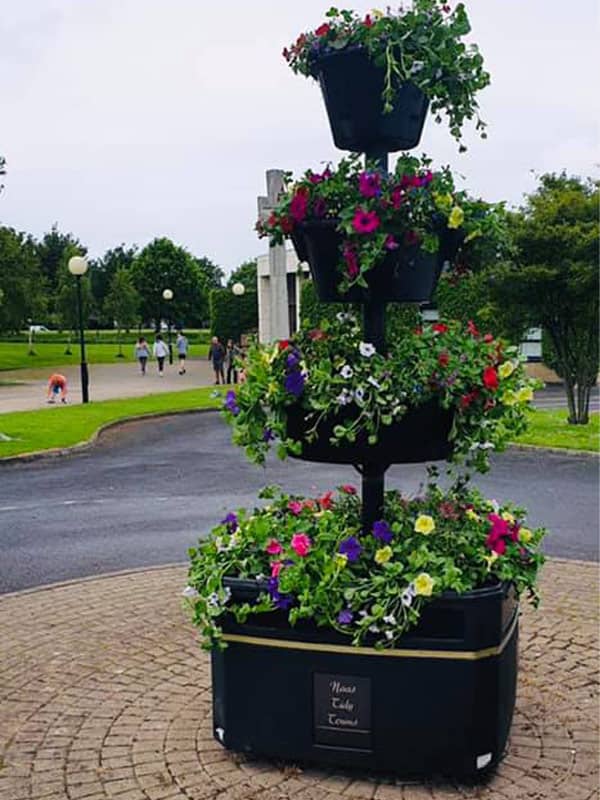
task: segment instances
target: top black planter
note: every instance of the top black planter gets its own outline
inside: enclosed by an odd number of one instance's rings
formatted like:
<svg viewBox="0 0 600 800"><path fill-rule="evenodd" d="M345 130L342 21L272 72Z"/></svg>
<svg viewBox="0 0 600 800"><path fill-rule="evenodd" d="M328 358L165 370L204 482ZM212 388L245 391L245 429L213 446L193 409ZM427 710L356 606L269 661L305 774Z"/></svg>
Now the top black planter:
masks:
<svg viewBox="0 0 600 800"><path fill-rule="evenodd" d="M391 112L384 114L382 96L384 85L384 68L375 65L363 48L354 48L327 53L314 61L313 73L320 83L335 144L339 149L357 152L394 151L412 149L419 144L429 103L423 92L412 84L408 83L399 88L395 95Z"/></svg>

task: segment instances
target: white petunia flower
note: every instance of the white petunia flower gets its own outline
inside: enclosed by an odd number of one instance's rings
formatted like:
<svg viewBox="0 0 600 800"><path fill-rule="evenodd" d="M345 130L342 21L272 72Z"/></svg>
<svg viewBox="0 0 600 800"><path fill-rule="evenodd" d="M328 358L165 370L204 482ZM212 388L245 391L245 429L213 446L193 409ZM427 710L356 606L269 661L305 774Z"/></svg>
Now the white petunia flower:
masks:
<svg viewBox="0 0 600 800"><path fill-rule="evenodd" d="M402 593L401 597L401 601L404 607L409 607L412 605L413 595L407 590L406 590Z"/></svg>
<svg viewBox="0 0 600 800"><path fill-rule="evenodd" d="M186 586L182 593L183 596L187 598L194 598L199 596L199 594L197 590L193 587L188 585L189 586Z"/></svg>
<svg viewBox="0 0 600 800"><path fill-rule="evenodd" d="M372 343L364 342L359 343L359 348L360 354L364 357L372 357L376 353L376 349Z"/></svg>
<svg viewBox="0 0 600 800"><path fill-rule="evenodd" d="M353 376L354 372L351 366L346 364L342 367L340 371L340 375L345 379L349 379Z"/></svg>
<svg viewBox="0 0 600 800"><path fill-rule="evenodd" d="M353 398L352 392L348 391L347 389L343 389L343 391L338 395L336 399L339 405L343 405L344 406L349 404L352 402Z"/></svg>
<svg viewBox="0 0 600 800"><path fill-rule="evenodd" d="M386 638L390 641L393 639L393 635L392 631L387 630L385 633Z"/></svg>
<svg viewBox="0 0 600 800"><path fill-rule="evenodd" d="M354 391L354 396L357 401L361 402L364 400L364 396L365 392L363 387L359 387Z"/></svg>
<svg viewBox="0 0 600 800"><path fill-rule="evenodd" d="M396 625L396 620L395 615L391 614L383 617L383 621L388 624L391 625Z"/></svg>
<svg viewBox="0 0 600 800"><path fill-rule="evenodd" d="M219 598L217 594L216 593L212 593L208 598L207 602L209 606L214 607L218 607L219 605Z"/></svg>
<svg viewBox="0 0 600 800"><path fill-rule="evenodd" d="M368 631L372 633L379 633L380 631L379 627L377 625L373 624L369 626Z"/></svg>
<svg viewBox="0 0 600 800"><path fill-rule="evenodd" d="M381 386L377 380L371 376L370 375L367 379L368 383L369 383L376 388L380 390Z"/></svg>

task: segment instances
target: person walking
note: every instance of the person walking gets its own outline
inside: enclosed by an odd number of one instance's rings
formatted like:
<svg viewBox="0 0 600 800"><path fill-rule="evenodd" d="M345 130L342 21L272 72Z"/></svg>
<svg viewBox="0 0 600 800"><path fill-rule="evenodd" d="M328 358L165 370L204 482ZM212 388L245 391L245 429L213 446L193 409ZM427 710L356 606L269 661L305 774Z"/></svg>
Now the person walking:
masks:
<svg viewBox="0 0 600 800"><path fill-rule="evenodd" d="M164 377L164 365L165 359L169 353L168 345L165 343L161 334L157 334L155 342L153 346L153 356L157 359L159 376Z"/></svg>
<svg viewBox="0 0 600 800"><path fill-rule="evenodd" d="M238 376L236 359L241 355L240 349L232 339L228 339L225 354L225 365L227 370L226 379L227 384L238 384Z"/></svg>
<svg viewBox="0 0 600 800"><path fill-rule="evenodd" d="M140 337L137 341L134 348L135 357L139 363L140 367L140 371L142 375L146 375L146 368L147 362L150 356L150 352L148 344L144 337Z"/></svg>
<svg viewBox="0 0 600 800"><path fill-rule="evenodd" d="M219 383L225 384L224 367L225 350L218 337L214 336L212 338L208 353L208 360L212 362L213 368L215 375L215 385L219 385Z"/></svg>
<svg viewBox="0 0 600 800"><path fill-rule="evenodd" d="M67 400L67 378L63 375L58 373L54 373L49 377L47 392L47 402L51 404L55 403L57 397L60 394L61 403L66 404Z"/></svg>
<svg viewBox="0 0 600 800"><path fill-rule="evenodd" d="M182 375L186 373L186 358L189 345L187 337L185 337L182 330L177 331L176 345L179 361L179 370L178 374Z"/></svg>

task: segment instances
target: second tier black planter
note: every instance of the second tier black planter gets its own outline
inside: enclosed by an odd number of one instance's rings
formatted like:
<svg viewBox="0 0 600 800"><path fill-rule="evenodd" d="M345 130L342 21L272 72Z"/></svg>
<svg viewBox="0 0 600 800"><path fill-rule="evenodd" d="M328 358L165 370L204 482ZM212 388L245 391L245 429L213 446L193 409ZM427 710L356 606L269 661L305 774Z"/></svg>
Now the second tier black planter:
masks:
<svg viewBox="0 0 600 800"><path fill-rule="evenodd" d="M338 414L323 421L317 428L318 435L315 441L309 443L305 438L310 426L306 421L306 412L299 403L287 408L287 437L303 442L301 454L295 457L310 461L345 464L366 463L376 463L385 465L397 463L415 463L448 459L454 450L449 439L454 417L454 411L442 409L435 399L419 407L409 410L399 422L381 429L378 444L368 445L366 433L359 434L355 442L336 445L330 443L334 427L356 416L356 409L352 406L342 409Z"/></svg>
<svg viewBox="0 0 600 800"><path fill-rule="evenodd" d="M343 238L336 228L336 220L328 219L297 224L291 238L299 259L308 263L319 299L323 302L363 303L367 300L380 300L384 302L400 302L423 303L430 301L445 263L453 261L463 236L462 231L442 230L440 234L440 247L437 253L427 253L417 245L403 246L382 256L382 261L364 275L369 289L355 286L343 294L338 288L341 278L337 266L340 261Z"/></svg>
<svg viewBox="0 0 600 800"><path fill-rule="evenodd" d="M391 112L384 114L382 97L385 73L384 68L375 65L363 48L349 48L339 51L331 51L318 57L313 63L313 74L319 81L324 99L335 145L342 150L371 153L379 151L392 152L414 148L419 143L429 105L429 101L420 89L409 83L403 85L396 91Z"/></svg>
<svg viewBox="0 0 600 800"><path fill-rule="evenodd" d="M226 748L245 753L319 764L388 771L404 777L440 774L456 777L478 777L488 772L502 757L509 732L515 700L517 668L518 606L512 587L503 583L459 595L446 593L423 609L419 626L402 638L395 648L381 651L368 647L352 647L343 635L305 622L291 629L282 612L251 617L242 625L228 617L223 620L225 651L212 651L214 736ZM225 579L236 599L251 602L259 590L255 582Z"/></svg>

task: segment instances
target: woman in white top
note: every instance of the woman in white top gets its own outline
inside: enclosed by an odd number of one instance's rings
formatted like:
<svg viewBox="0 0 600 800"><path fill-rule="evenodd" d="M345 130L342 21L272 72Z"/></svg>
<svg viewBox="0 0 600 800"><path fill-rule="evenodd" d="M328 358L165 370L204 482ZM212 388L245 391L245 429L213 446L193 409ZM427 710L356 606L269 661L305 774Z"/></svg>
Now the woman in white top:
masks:
<svg viewBox="0 0 600 800"><path fill-rule="evenodd" d="M169 353L168 347L164 341L161 334L157 334L153 347L153 355L157 360L159 376L163 376L164 365L165 359Z"/></svg>

